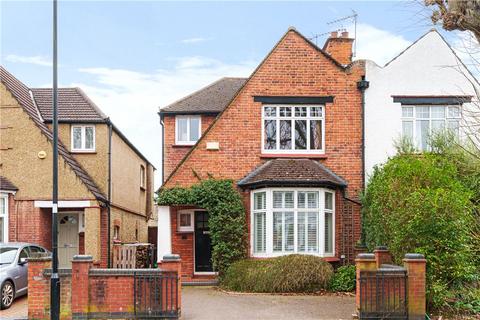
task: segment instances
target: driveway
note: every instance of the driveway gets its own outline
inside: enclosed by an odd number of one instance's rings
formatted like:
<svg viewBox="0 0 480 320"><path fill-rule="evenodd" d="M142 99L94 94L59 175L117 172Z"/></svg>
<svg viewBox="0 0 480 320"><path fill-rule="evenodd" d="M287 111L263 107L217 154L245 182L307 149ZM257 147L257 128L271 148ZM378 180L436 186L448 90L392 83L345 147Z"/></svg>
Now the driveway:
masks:
<svg viewBox="0 0 480 320"><path fill-rule="evenodd" d="M8 320L27 319L28 315L28 303L27 296L23 296L15 300L10 308L5 310L0 310L0 319L3 320Z"/></svg>
<svg viewBox="0 0 480 320"><path fill-rule="evenodd" d="M274 319L279 320L283 319L294 320L345 319L351 319L355 309L355 302L354 297L348 296L336 296L332 295L320 296L290 296L255 294L232 294L223 292L211 287L183 287L182 292L182 320L213 320L218 319L241 320L264 320Z"/></svg>

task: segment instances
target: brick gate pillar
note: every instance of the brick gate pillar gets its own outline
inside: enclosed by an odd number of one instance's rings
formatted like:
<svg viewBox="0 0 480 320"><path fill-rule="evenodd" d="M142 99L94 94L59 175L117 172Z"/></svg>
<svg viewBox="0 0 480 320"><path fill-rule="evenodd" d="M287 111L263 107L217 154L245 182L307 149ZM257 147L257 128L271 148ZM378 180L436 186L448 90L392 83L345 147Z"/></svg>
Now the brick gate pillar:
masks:
<svg viewBox="0 0 480 320"><path fill-rule="evenodd" d="M181 259L179 255L177 254L171 254L169 255L164 255L162 259L159 267L163 270L168 271L174 271L176 272L177 282L177 286L176 291L178 299L177 301L179 316L181 313L181 286L182 288L181 279Z"/></svg>
<svg viewBox="0 0 480 320"><path fill-rule="evenodd" d="M360 306L360 272L363 271L374 271L377 269L376 264L375 255L372 253L362 253L357 256L357 257L355 261L356 265L356 301L355 299L356 306L356 310L357 314L359 314Z"/></svg>
<svg viewBox="0 0 480 320"><path fill-rule="evenodd" d="M50 277L44 274L45 269L51 268L51 256L44 254L36 254L28 259L28 319L50 319ZM23 265L26 269L27 265Z"/></svg>
<svg viewBox="0 0 480 320"><path fill-rule="evenodd" d="M422 254L406 254L403 260L404 266L406 268L408 277L407 283L408 295L408 318L412 320L421 320L425 319L426 309L426 260Z"/></svg>
<svg viewBox="0 0 480 320"><path fill-rule="evenodd" d="M93 265L93 260L92 256L88 255L74 255L72 263L71 295L71 310L73 319L81 319L85 318L88 313L89 309L89 271Z"/></svg>

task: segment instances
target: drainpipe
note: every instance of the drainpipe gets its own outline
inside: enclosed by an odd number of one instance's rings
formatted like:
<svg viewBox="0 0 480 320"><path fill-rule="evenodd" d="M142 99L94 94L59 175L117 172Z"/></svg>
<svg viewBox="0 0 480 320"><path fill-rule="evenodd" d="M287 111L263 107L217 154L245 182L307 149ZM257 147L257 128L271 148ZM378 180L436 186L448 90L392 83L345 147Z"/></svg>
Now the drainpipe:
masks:
<svg viewBox="0 0 480 320"><path fill-rule="evenodd" d="M164 119L163 115L159 112L160 120L160 124L162 128L162 143L161 141L162 147L162 162L161 169L162 167L161 178L161 183L163 186L164 180L164 158L165 154L164 147L165 142L164 137L165 128L164 125Z"/></svg>
<svg viewBox="0 0 480 320"><path fill-rule="evenodd" d="M361 100L361 105L362 127L362 182L363 190L365 190L366 184L366 172L365 149L365 123L366 125L365 116L365 90L369 88L369 81L366 80L366 76L364 75L361 80L357 83L357 88L361 91L362 95ZM361 223L361 241L362 245L365 245L365 238L363 222L364 220L362 216Z"/></svg>
<svg viewBox="0 0 480 320"><path fill-rule="evenodd" d="M107 215L107 254L108 256L107 260L108 268L111 268L111 174L112 160L111 162L112 157L111 153L112 145L112 137L113 125L109 117L106 119L109 130L108 131L108 140L109 138L108 147L108 192Z"/></svg>

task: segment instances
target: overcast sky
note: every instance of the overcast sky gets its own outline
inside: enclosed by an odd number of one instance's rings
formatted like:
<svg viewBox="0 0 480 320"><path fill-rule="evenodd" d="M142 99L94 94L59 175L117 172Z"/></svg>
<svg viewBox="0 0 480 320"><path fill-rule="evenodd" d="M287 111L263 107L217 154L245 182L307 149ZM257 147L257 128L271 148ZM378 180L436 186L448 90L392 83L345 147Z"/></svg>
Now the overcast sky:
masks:
<svg viewBox="0 0 480 320"><path fill-rule="evenodd" d="M329 22L351 15L354 9L358 14L356 58L367 58L383 65L432 27L426 10L421 7L422 1L392 2L216 2L105 1L59 1L59 78L60 86L80 86L157 168L156 187L160 185L161 155L161 134L158 115L158 109L224 76L248 76L291 25L308 37L319 35L316 40L321 47L327 37L323 34L337 29L346 28L353 34L353 27L350 19L334 23ZM51 29L52 7L50 1L1 1L1 64L30 87L43 87L51 85ZM453 45L459 44L459 35L441 31Z"/></svg>

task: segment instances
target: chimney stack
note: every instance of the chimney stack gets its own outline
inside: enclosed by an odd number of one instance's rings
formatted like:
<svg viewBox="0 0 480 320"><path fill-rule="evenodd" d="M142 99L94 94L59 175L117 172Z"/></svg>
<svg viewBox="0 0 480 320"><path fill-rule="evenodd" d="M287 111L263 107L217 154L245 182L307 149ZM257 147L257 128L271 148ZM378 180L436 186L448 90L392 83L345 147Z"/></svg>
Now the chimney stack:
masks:
<svg viewBox="0 0 480 320"><path fill-rule="evenodd" d="M352 51L353 43L354 39L349 38L349 34L347 31L341 32L340 38L338 35L338 31L333 31L330 36L325 43L323 50L327 52L333 58L341 64L346 65L352 63Z"/></svg>

